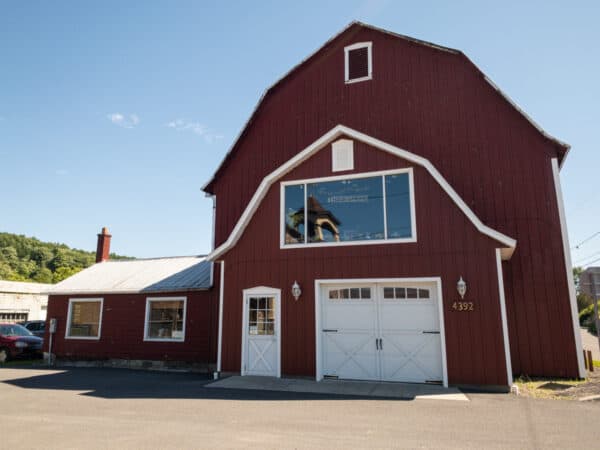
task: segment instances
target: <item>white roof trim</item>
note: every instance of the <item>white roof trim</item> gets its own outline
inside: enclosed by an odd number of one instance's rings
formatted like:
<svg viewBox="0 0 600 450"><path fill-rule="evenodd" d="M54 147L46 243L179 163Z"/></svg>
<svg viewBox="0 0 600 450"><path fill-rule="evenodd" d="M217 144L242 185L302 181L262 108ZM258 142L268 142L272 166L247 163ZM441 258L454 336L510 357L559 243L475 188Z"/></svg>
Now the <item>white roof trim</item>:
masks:
<svg viewBox="0 0 600 450"><path fill-rule="evenodd" d="M501 243L505 247L501 249L503 259L510 259L516 246L516 240L505 235L485 225L474 213L445 179L429 160L408 151L384 142L360 132L342 125L338 125L328 132L264 178L226 241L207 256L207 260L214 260L220 256L235 245L273 183L299 165L325 146L341 136L352 138L424 167L460 209L480 232Z"/></svg>

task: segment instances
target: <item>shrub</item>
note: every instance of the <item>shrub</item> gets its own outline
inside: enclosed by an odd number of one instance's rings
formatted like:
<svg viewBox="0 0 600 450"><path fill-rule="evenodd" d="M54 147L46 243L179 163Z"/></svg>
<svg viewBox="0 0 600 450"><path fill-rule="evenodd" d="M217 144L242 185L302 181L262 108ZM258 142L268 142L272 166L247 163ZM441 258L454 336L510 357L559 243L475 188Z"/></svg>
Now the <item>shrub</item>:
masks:
<svg viewBox="0 0 600 450"><path fill-rule="evenodd" d="M589 324L588 323L593 317L594 308L593 303L580 311L579 316L579 322L581 326L585 326ZM599 303L600 306L600 300L598 303Z"/></svg>

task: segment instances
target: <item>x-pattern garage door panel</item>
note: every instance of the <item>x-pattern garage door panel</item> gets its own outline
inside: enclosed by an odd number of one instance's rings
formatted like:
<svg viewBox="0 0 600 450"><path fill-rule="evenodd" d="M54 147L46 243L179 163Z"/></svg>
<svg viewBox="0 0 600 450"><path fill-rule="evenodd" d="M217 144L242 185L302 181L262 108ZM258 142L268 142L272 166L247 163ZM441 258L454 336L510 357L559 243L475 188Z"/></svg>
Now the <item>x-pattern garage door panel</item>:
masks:
<svg viewBox="0 0 600 450"><path fill-rule="evenodd" d="M324 375L350 379L421 382L441 382L443 375L437 292L435 283L404 283L386 284L374 284L324 286L321 293L322 325L322 358Z"/></svg>
<svg viewBox="0 0 600 450"><path fill-rule="evenodd" d="M377 370L377 355L372 351L375 344L375 332L369 332L350 331L332 332L324 332L324 343L323 341L325 356L324 365L326 374L330 376L336 376L340 378L352 378L370 380L375 380L379 378L379 374Z"/></svg>
<svg viewBox="0 0 600 450"><path fill-rule="evenodd" d="M440 339L438 334L407 331L406 332L382 333L382 339L380 357L381 361L382 379L389 381L428 382L442 382L442 364L440 356Z"/></svg>

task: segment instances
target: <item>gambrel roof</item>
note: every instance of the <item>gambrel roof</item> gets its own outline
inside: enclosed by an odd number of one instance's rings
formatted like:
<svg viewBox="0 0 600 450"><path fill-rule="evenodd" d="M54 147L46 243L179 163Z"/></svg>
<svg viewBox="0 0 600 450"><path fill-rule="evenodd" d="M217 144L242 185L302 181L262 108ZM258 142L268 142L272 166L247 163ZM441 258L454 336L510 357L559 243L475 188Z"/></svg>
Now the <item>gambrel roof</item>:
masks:
<svg viewBox="0 0 600 450"><path fill-rule="evenodd" d="M225 166L228 159L232 157L235 152L238 145L246 131L252 124L265 100L273 93L276 88L293 74L299 70L326 48L334 41L351 30L357 27L368 29L424 46L437 50L453 54L465 59L502 98L507 102L525 119L545 138L556 146L557 151L559 155L559 161L561 165L570 148L570 145L554 137L548 133L528 115L507 95L466 56L462 51L389 31L358 21L353 21L341 31L332 37L318 49L285 74L271 86L265 90L255 107L250 117L243 127L211 178L201 189L209 194L213 194L212 185Z"/></svg>

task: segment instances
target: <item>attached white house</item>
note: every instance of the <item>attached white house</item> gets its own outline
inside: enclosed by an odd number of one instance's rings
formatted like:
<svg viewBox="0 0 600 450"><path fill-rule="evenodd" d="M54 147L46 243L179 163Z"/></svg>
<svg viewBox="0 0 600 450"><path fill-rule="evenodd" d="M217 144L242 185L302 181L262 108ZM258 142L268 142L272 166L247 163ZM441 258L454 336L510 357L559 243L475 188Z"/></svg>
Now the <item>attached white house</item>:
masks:
<svg viewBox="0 0 600 450"><path fill-rule="evenodd" d="M16 323L17 322L31 320L45 320L46 318L48 299L48 292L52 285L40 283L21 282L0 280L0 322Z"/></svg>

